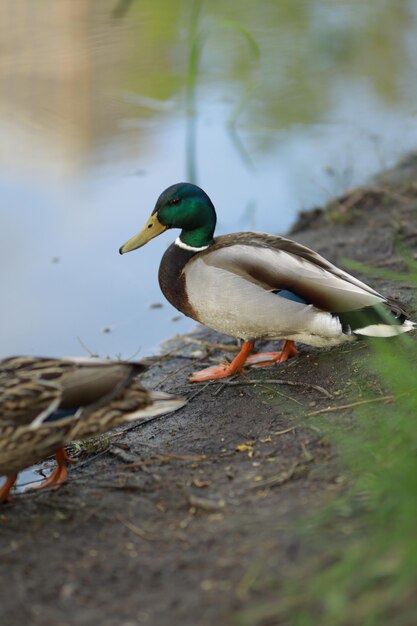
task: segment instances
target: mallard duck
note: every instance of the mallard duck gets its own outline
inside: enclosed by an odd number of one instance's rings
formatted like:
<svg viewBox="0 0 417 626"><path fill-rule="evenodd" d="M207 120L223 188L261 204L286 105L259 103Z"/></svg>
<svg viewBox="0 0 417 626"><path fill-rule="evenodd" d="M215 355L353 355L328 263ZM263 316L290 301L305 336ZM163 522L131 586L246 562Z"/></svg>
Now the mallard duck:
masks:
<svg viewBox="0 0 417 626"><path fill-rule="evenodd" d="M287 238L260 233L244 232L215 237L216 211L209 197L199 186L188 183L180 183L169 187L159 196L152 214L141 231L126 242L118 251L122 254L137 249L169 228L180 228L181 232L173 244L169 246L162 258L159 270L159 281L162 292L170 303L187 316L215 330L242 339L243 343L239 353L230 364L211 367L193 374L190 380L196 382L231 376L242 370L244 364L261 366L284 361L298 353L294 341L318 347L335 346L361 335L388 337L412 330L415 326L400 304L383 296L372 288L334 265L312 250ZM280 351L251 355L256 339L273 340L285 340Z"/></svg>
<svg viewBox="0 0 417 626"><path fill-rule="evenodd" d="M184 405L184 400L162 392L148 391L134 378L148 368L144 363L87 359L58 359L27 357L12 357L0 361L0 475L8 476L0 491L0 502L6 501L19 471L54 453L59 466L39 487L59 486L65 481L67 474L67 463L71 461L63 448L70 441L102 433L120 424L173 411Z"/></svg>

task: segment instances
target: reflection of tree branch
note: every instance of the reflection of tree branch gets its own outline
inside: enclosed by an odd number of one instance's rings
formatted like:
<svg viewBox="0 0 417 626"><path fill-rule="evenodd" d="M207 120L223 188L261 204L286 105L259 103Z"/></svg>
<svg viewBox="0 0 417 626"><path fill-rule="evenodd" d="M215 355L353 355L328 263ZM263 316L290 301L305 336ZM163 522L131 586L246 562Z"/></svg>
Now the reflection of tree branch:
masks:
<svg viewBox="0 0 417 626"><path fill-rule="evenodd" d="M131 5L132 5L134 0L118 0L118 1L115 7L112 12L112 17L116 19L118 19L122 18L126 15L129 10Z"/></svg>
<svg viewBox="0 0 417 626"><path fill-rule="evenodd" d="M245 165L251 170L255 171L256 169L254 163L244 145L236 129L236 124L228 123L227 128L230 139L236 151Z"/></svg>
<svg viewBox="0 0 417 626"><path fill-rule="evenodd" d="M252 97L255 89L253 84L249 84L245 89L245 93L237 104L232 112L228 121L228 132L233 145L244 164L251 170L256 170L254 163L249 154L244 146L236 129L238 119ZM244 29L240 24L233 24L246 38L249 43L250 43L253 57L259 62L259 48L256 41L252 37L249 32Z"/></svg>
<svg viewBox="0 0 417 626"><path fill-rule="evenodd" d="M203 46L203 34L199 28L201 11L204 0L193 0L190 19L189 36L188 61L186 84L186 113L187 117L186 134L186 167L188 180L195 183L197 178L197 134L196 130L197 122L197 102L196 91L200 68L201 55ZM229 135L236 150L245 165L250 169L255 170L254 164L244 146L236 130L236 124L238 117L252 95L252 89L248 89L246 95L234 110L228 124ZM259 62L260 54L259 47L256 41L249 31L239 22L225 20L220 24L224 27L238 31L244 37L250 48L252 58Z"/></svg>
<svg viewBox="0 0 417 626"><path fill-rule="evenodd" d="M186 120L186 173L187 181L195 184L197 181L197 157L196 153L197 145L196 147L197 141L196 126L197 118L195 113L193 114L188 113Z"/></svg>
<svg viewBox="0 0 417 626"><path fill-rule="evenodd" d="M187 117L186 132L186 166L187 180L194 183L197 183L196 150L196 122L197 118L196 89L201 57L202 43L202 37L199 31L199 23L201 8L204 0L194 0L192 7L190 21L188 58L186 84L186 113Z"/></svg>

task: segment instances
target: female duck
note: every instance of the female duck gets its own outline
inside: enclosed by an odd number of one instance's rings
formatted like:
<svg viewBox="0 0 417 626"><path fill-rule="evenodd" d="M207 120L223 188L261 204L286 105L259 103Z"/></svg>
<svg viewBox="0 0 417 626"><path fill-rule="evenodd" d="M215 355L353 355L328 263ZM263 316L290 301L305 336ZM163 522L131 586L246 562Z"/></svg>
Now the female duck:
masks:
<svg viewBox="0 0 417 626"><path fill-rule="evenodd" d="M55 453L58 465L52 474L41 484L40 488L52 486L58 487L66 480L68 457L63 447L71 441L102 433L122 423L167 413L184 405L183 400L162 392L148 391L134 378L148 368L141 363L92 359L57 359L26 357L13 357L0 361L0 476L5 475L7 479L0 489L0 503L6 501L19 471Z"/></svg>
<svg viewBox="0 0 417 626"><path fill-rule="evenodd" d="M190 380L196 382L230 376L240 371L245 364L264 365L284 361L297 353L294 341L316 346L334 346L354 339L358 335L388 337L412 330L415 326L399 304L386 298L370 287L332 264L309 248L283 237L247 232L213 238L216 222L216 213L210 198L201 188L189 183L180 183L169 187L161 194L149 219L142 230L119 249L121 255L140 247L169 228L181 228L180 235L164 254L159 269L159 280L162 291L171 304L186 315L217 331L240 338L244 341L241 351L230 364L211 367L194 374ZM256 339L285 340L281 351L250 356Z"/></svg>

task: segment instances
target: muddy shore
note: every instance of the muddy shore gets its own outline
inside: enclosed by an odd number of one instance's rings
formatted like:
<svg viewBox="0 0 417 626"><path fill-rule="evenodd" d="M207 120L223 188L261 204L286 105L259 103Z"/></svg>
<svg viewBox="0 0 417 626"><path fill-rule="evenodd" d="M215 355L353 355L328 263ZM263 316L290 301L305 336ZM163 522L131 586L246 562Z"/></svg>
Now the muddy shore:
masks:
<svg viewBox="0 0 417 626"><path fill-rule="evenodd" d="M161 358L143 379L147 385L189 397L188 405L177 412L112 436L82 452L67 484L57 492L19 495L0 510L0 615L2 626L23 624L65 626L173 626L231 626L245 623L245 612L260 600L283 598L291 572L301 567L311 548L300 528L307 518L330 502L348 483L335 450L314 423L314 415L332 406L325 418L343 427L351 411L339 408L361 398L357 380L373 379L367 365L368 346L364 341L329 350L304 347L299 358L277 367L253 369L236 379L192 386L186 381L190 373L228 355L237 347L233 340L201 328L185 337L178 337L163 346ZM394 169L379 176L367 186L352 191L323 208L301 215L290 236L343 266L341 259L348 258L374 267L401 271L405 268L396 244L400 240L417 259L417 156L410 156ZM386 295L400 299L416 317L413 292L407 284L355 274ZM271 626L279 622L252 619L251 626Z"/></svg>

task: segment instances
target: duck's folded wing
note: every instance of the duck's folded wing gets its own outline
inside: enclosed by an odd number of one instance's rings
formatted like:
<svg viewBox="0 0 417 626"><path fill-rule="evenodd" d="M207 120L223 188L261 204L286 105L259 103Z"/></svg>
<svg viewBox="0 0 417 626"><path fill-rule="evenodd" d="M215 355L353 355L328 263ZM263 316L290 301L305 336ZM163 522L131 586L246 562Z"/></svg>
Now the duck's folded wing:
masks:
<svg viewBox="0 0 417 626"><path fill-rule="evenodd" d="M294 294L306 302L326 311L337 313L368 307L385 301L384 297L365 284L327 261L319 255L305 247L284 238L251 234L251 240L246 242L243 238L236 244L219 245L224 238L219 238L216 245L209 249L207 253L200 257L206 264L240 276L244 279L260 286L269 291L285 290Z"/></svg>
<svg viewBox="0 0 417 626"><path fill-rule="evenodd" d="M79 359L74 359L77 367L64 373L59 381L63 391L61 406L64 409L92 405L98 402L105 404L116 394L127 386L136 375L146 370L146 366L140 363L119 361L91 360L80 361Z"/></svg>
<svg viewBox="0 0 417 626"><path fill-rule="evenodd" d="M3 429L11 427L16 428L20 426L36 428L52 414L60 404L62 394L60 389L54 383L48 383L43 381L15 379L16 380L2 381L0 388L0 436Z"/></svg>
<svg viewBox="0 0 417 626"><path fill-rule="evenodd" d="M75 358L55 359L39 357L11 357L0 362L0 420L1 424L25 425L35 429L45 422L75 418L78 410L88 405L105 404L116 394L126 387L136 375L146 370L146 365L137 362L111 361L100 359Z"/></svg>

